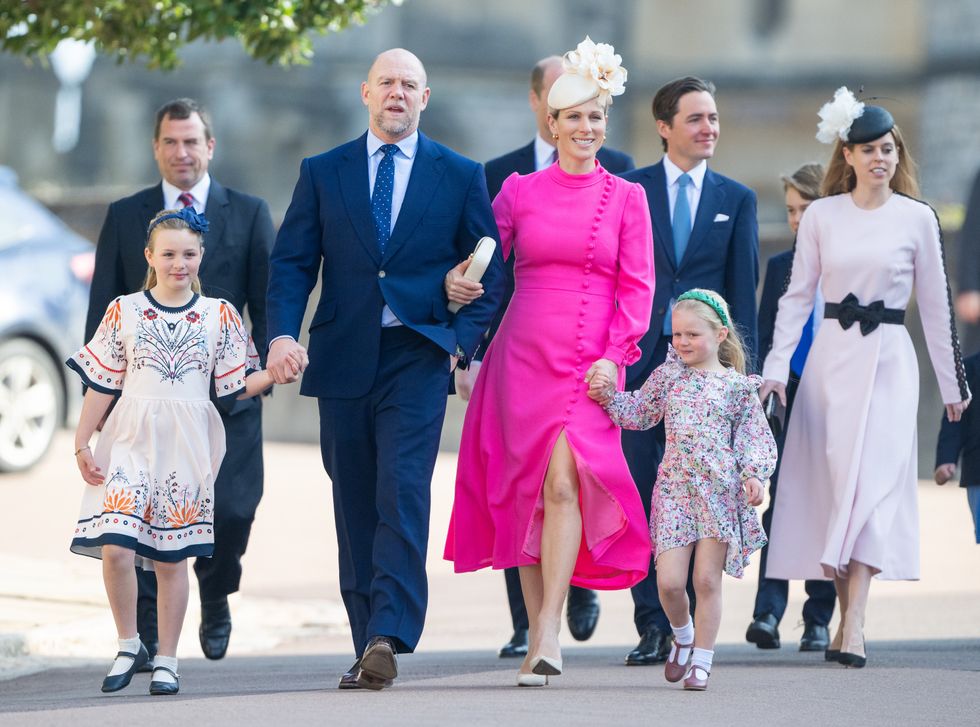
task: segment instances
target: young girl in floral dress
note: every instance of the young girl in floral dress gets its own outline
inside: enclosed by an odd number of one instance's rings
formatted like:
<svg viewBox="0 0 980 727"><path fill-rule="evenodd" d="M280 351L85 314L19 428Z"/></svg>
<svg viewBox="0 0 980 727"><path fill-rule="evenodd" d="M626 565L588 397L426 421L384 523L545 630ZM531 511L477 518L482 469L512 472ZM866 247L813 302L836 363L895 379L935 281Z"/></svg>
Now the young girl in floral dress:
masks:
<svg viewBox="0 0 980 727"><path fill-rule="evenodd" d="M592 379L589 396L602 403L612 420L625 429L648 429L664 419L666 431L666 447L654 490L650 525L660 598L672 626L675 640L665 668L666 679L672 683L684 679L685 690L706 690L721 616L721 571L740 578L751 553L765 545L766 538L753 507L762 503L764 482L772 474L776 461L776 446L764 416L757 391L763 381L757 376L745 376L745 355L724 299L712 290L693 289L679 296L672 315L673 339L665 363L657 368L639 391L614 393L609 378ZM685 586L692 556L697 604L693 622Z"/></svg>
<svg viewBox="0 0 980 727"><path fill-rule="evenodd" d="M119 637L119 652L102 684L103 693L124 689L149 656L136 631L137 586L134 565L157 572L160 641L149 690L151 694L176 694L179 688L176 649L188 599L187 557L213 554L214 479L226 449L222 422L208 395L213 372L217 395L250 398L274 383L267 371L258 371L259 361L238 312L225 300L202 297L197 276L208 222L189 207L159 213L149 225L146 257L150 267L144 290L114 299L93 339L66 362L88 386L75 438L77 465L87 485L71 548L73 552L102 559L104 581ZM119 392L120 398L106 419L94 451L88 446L92 435Z"/></svg>

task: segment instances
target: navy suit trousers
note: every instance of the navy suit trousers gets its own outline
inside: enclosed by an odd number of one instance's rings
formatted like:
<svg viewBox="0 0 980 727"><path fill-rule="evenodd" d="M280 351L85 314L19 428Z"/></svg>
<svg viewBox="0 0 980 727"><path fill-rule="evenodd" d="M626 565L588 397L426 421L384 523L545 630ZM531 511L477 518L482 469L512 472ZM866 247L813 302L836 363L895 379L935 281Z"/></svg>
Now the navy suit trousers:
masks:
<svg viewBox="0 0 980 727"><path fill-rule="evenodd" d="M319 398L321 452L325 469L332 482L339 555L340 590L349 617L355 654L360 657L369 639L377 635L393 638L399 652L413 652L421 634L427 605L426 555L428 539L431 479L438 451L449 382L449 355L435 344L405 326L383 329L379 364L373 386L365 396L353 399Z"/></svg>

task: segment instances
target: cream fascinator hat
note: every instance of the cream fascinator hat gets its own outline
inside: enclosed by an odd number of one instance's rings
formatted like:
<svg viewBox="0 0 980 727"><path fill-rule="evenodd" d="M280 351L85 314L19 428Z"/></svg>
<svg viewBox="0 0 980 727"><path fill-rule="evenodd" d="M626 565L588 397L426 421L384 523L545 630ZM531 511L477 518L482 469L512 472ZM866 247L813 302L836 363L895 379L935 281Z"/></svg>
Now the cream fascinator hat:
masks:
<svg viewBox="0 0 980 727"><path fill-rule="evenodd" d="M615 53L612 45L602 43L596 44L587 36L574 51L567 52L562 58L563 72L551 87L547 101L549 107L556 110L566 109L596 98L604 108L612 103L612 97L624 93L627 76L627 70L621 66L621 56Z"/></svg>
<svg viewBox="0 0 980 727"><path fill-rule="evenodd" d="M863 144L879 138L889 132L896 125L892 116L884 107L862 103L845 87L840 87L835 93L833 100L824 104L818 112L820 119L816 138L823 143L831 144L839 139L846 144Z"/></svg>

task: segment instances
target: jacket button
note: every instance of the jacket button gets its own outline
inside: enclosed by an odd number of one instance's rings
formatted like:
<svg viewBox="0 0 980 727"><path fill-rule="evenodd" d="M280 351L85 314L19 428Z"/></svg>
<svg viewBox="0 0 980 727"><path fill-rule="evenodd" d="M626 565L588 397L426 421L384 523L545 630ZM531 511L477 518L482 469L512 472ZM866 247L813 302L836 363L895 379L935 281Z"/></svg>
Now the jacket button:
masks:
<svg viewBox="0 0 980 727"><path fill-rule="evenodd" d="M386 277L386 273L384 270L380 270L382 271L379 271L378 276L380 278L384 278Z"/></svg>

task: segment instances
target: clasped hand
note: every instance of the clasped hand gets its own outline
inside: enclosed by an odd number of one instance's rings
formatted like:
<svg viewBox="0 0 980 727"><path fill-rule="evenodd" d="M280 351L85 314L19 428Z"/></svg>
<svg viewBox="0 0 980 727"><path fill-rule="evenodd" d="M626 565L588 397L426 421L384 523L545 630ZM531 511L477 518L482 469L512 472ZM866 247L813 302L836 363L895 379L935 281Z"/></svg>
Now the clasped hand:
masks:
<svg viewBox="0 0 980 727"><path fill-rule="evenodd" d="M605 405L612 399L616 389L616 381L618 373L618 368L615 363L607 359L599 359L586 371L585 382L589 384L588 396L601 405Z"/></svg>
<svg viewBox="0 0 980 727"><path fill-rule="evenodd" d="M300 374L304 372L309 362L308 354L305 348L291 338L280 338L273 342L270 348L267 361L267 369L276 384L284 384L293 383L298 380Z"/></svg>

